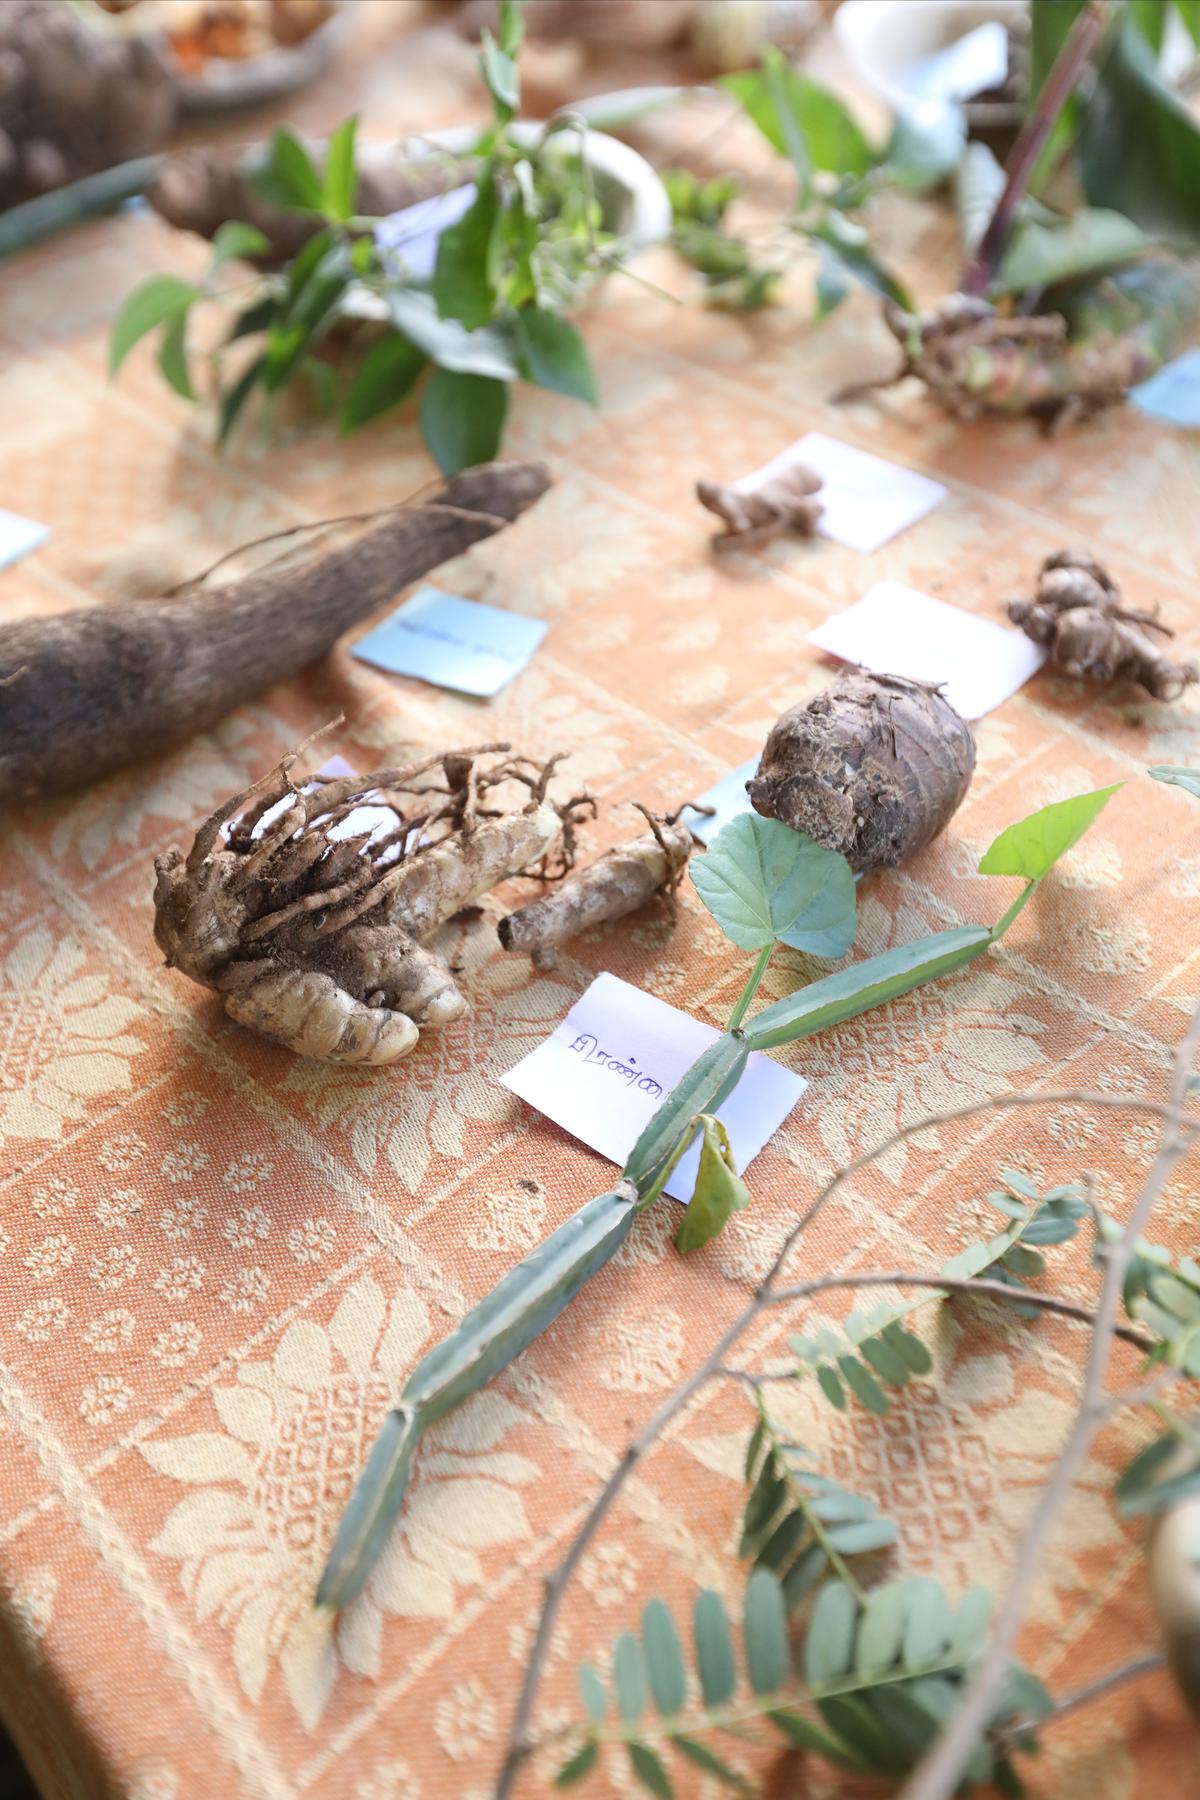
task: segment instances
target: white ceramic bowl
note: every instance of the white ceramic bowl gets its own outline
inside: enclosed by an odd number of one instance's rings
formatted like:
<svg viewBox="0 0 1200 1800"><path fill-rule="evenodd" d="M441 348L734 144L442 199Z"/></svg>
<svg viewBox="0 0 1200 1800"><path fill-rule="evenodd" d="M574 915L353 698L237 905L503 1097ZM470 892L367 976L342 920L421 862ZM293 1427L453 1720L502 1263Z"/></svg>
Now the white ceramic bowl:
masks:
<svg viewBox="0 0 1200 1800"><path fill-rule="evenodd" d="M972 30L994 19L1007 24L1028 13L1028 0L844 0L835 16L835 28L842 50L857 75L899 111L909 111L924 104L906 81L907 72L924 60L939 53Z"/></svg>

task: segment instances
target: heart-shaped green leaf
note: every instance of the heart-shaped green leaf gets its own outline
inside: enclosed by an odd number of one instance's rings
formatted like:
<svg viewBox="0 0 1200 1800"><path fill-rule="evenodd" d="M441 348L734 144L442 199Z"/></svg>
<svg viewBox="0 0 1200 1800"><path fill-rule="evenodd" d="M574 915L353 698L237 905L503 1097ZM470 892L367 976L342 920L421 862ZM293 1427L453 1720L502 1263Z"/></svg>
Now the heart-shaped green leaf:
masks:
<svg viewBox="0 0 1200 1800"><path fill-rule="evenodd" d="M822 958L838 958L851 948L857 928L854 879L847 860L779 822L749 812L732 820L716 837L706 855L692 860L692 877L700 898L730 940L741 949L759 950L775 940Z"/></svg>
<svg viewBox="0 0 1200 1800"><path fill-rule="evenodd" d="M979 872L988 875L1015 876L1030 881L1040 880L1061 856L1073 847L1089 828L1121 783L1117 783L1045 807L1008 827L996 837L979 863Z"/></svg>

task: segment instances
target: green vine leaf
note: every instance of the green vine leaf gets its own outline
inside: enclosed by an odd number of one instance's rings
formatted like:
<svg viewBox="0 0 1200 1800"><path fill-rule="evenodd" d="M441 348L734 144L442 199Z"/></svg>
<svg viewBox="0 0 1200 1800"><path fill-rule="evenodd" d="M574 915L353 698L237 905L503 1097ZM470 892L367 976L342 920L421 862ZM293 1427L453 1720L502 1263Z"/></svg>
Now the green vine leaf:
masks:
<svg viewBox="0 0 1200 1800"><path fill-rule="evenodd" d="M230 260L249 260L266 254L269 249L269 242L263 231L243 221L229 220L219 226L212 239L213 254L209 272L214 272Z"/></svg>
<svg viewBox="0 0 1200 1800"><path fill-rule="evenodd" d="M582 336L576 327L559 314L541 307L527 306L517 312L515 322L515 335L521 359L523 375L537 386L595 405L599 402L596 380Z"/></svg>
<svg viewBox="0 0 1200 1800"><path fill-rule="evenodd" d="M152 277L134 289L122 305L112 331L109 347L109 373L115 375L134 346L151 331L161 325L169 325L186 312L193 302L200 297L200 290L190 283L171 275Z"/></svg>
<svg viewBox="0 0 1200 1800"><path fill-rule="evenodd" d="M398 334L393 334L381 340L368 351L353 380L342 411L341 428L345 434L356 430L402 402L412 390L427 362L426 355Z"/></svg>
<svg viewBox="0 0 1200 1800"><path fill-rule="evenodd" d="M491 247L499 215L499 199L494 176L489 170L478 179L476 198L462 218L443 232L438 242L432 288L439 318L457 320L470 332L488 324L495 310L497 294L491 267Z"/></svg>
<svg viewBox="0 0 1200 1800"><path fill-rule="evenodd" d="M836 852L827 850L780 822L746 812L734 819L718 833L706 855L691 859L692 880L703 903L732 942L744 950L760 950L775 940L826 959L841 956L852 946L856 928L856 889L848 862Z"/></svg>
<svg viewBox="0 0 1200 1800"><path fill-rule="evenodd" d="M980 861L979 872L987 875L1016 876L1030 882L1040 880L1059 859L1081 839L1122 783L1118 783L1051 804L1008 827L997 836Z"/></svg>
<svg viewBox="0 0 1200 1800"><path fill-rule="evenodd" d="M721 85L734 95L770 144L783 155L792 155L790 138L800 137L812 167L840 175L864 175L876 160L869 143L843 103L827 88L790 66L779 51L771 46L764 54L762 69L722 77Z"/></svg>
<svg viewBox="0 0 1200 1800"><path fill-rule="evenodd" d="M744 1183L737 1174L726 1128L718 1118L705 1114L700 1119L703 1134L695 1187L675 1239L676 1248L683 1254L699 1248L718 1235L733 1214L749 1206L750 1196Z"/></svg>
<svg viewBox="0 0 1200 1800"><path fill-rule="evenodd" d="M353 211L356 189L355 148L357 117L352 116L340 124L331 136L325 163L322 198L324 210L327 216L341 223L348 223Z"/></svg>
<svg viewBox="0 0 1200 1800"><path fill-rule="evenodd" d="M248 173L249 183L260 199L285 209L320 213L323 209L324 197L321 180L306 150L294 133L284 127L274 133L264 161Z"/></svg>
<svg viewBox="0 0 1200 1800"><path fill-rule="evenodd" d="M484 376L437 368L422 390L421 425L423 440L443 474L450 475L475 464L492 460L498 452L508 405L508 392L503 382Z"/></svg>

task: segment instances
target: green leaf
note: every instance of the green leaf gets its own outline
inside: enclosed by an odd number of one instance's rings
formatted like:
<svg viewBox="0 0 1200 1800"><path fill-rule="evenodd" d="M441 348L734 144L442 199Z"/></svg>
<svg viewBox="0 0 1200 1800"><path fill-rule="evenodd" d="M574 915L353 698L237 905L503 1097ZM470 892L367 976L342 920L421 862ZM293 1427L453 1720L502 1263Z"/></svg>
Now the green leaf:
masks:
<svg viewBox="0 0 1200 1800"><path fill-rule="evenodd" d="M919 1337L903 1328L898 1322L893 1321L882 1330L881 1336L904 1360L912 1374L926 1374L932 1369L932 1357L928 1349Z"/></svg>
<svg viewBox="0 0 1200 1800"><path fill-rule="evenodd" d="M791 1669L784 1601L778 1580L770 1571L757 1567L750 1575L746 1590L744 1608L744 1636L748 1675L754 1692L761 1695L776 1691L787 1680Z"/></svg>
<svg viewBox="0 0 1200 1800"><path fill-rule="evenodd" d="M1095 71L1095 86L1082 113L1079 140L1079 165L1085 196L1090 205L1114 208L1150 232L1200 238L1200 129L1182 98L1160 77L1154 54L1140 33L1126 20L1110 36L1108 51Z"/></svg>
<svg viewBox="0 0 1200 1800"><path fill-rule="evenodd" d="M851 281L838 259L826 250L822 250L816 281L816 321L820 322L828 318L847 297L851 290Z"/></svg>
<svg viewBox="0 0 1200 1800"><path fill-rule="evenodd" d="M146 335L160 325L168 324L184 313L201 294L193 284L171 275L151 277L132 291L121 307L114 325L109 346L109 374L115 376L131 349Z"/></svg>
<svg viewBox="0 0 1200 1800"><path fill-rule="evenodd" d="M669 1715L679 1712L685 1704L687 1690L685 1666L678 1633L670 1609L659 1599L652 1599L643 1610L642 1636L651 1689L660 1714Z"/></svg>
<svg viewBox="0 0 1200 1800"><path fill-rule="evenodd" d="M988 875L1016 876L1028 881L1040 880L1059 859L1081 839L1122 783L1118 783L1051 804L1008 827L996 837L979 863L979 872Z"/></svg>
<svg viewBox="0 0 1200 1800"><path fill-rule="evenodd" d="M992 1611L992 1597L988 1590L978 1587L971 1587L963 1594L951 1621L949 1635L951 1651L956 1655L965 1659L973 1655L985 1639Z"/></svg>
<svg viewBox="0 0 1200 1800"><path fill-rule="evenodd" d="M844 1555L862 1554L887 1547L898 1540L898 1528L893 1520L877 1518L834 1526L827 1531L827 1539L832 1548Z"/></svg>
<svg viewBox="0 0 1200 1800"><path fill-rule="evenodd" d="M865 229L831 208L822 223L813 228L811 235L821 248L823 268L833 267L871 292L892 301L911 311L914 305L911 295L901 282L875 256Z"/></svg>
<svg viewBox="0 0 1200 1800"><path fill-rule="evenodd" d="M415 1409L401 1404L386 1415L344 1512L317 1589L315 1604L337 1610L357 1594L368 1570L381 1549L406 1492L413 1457L422 1422Z"/></svg>
<svg viewBox="0 0 1200 1800"><path fill-rule="evenodd" d="M1063 223L1048 226L1029 219L1018 224L991 287L998 293L1020 293L1119 265L1144 254L1154 241L1137 225L1116 210L1084 206Z"/></svg>
<svg viewBox="0 0 1200 1800"><path fill-rule="evenodd" d="M769 1536L758 1551L755 1559L757 1565L777 1572L791 1557L807 1535L809 1527L808 1519L802 1510L798 1509L786 1515L771 1531Z"/></svg>
<svg viewBox="0 0 1200 1800"><path fill-rule="evenodd" d="M720 1119L704 1114L702 1121L703 1139L694 1190L675 1239L676 1249L685 1254L702 1246L718 1235L733 1214L749 1206L750 1196L744 1183L736 1173L727 1132Z"/></svg>
<svg viewBox="0 0 1200 1800"><path fill-rule="evenodd" d="M323 188L323 208L327 216L341 223L346 222L352 217L356 192L355 145L357 117L352 116L340 124L331 137L325 161Z"/></svg>
<svg viewBox="0 0 1200 1800"><path fill-rule="evenodd" d="M749 1053L744 1039L725 1033L692 1065L646 1125L630 1153L622 1175L635 1184L642 1202L654 1193L680 1139L698 1115L715 1112L741 1079Z"/></svg>
<svg viewBox="0 0 1200 1800"><path fill-rule="evenodd" d="M781 823L750 812L737 816L720 831L706 854L691 860L692 879L701 899L729 939L741 949L758 950L775 940L817 956L831 958L843 955L853 942L856 926L855 885L847 860Z"/></svg>
<svg viewBox="0 0 1200 1800"><path fill-rule="evenodd" d="M737 1687L737 1672L731 1636L724 1606L719 1595L714 1590L704 1588L695 1598L693 1624L697 1668L705 1707L710 1708L722 1705L730 1699Z"/></svg>
<svg viewBox="0 0 1200 1800"><path fill-rule="evenodd" d="M769 142L782 154L789 155L788 126L801 136L814 169L846 175L865 175L875 160L867 140L845 106L831 91L800 71L790 68L778 50L770 48L764 54L763 69L724 76L719 83L734 95Z"/></svg>
<svg viewBox="0 0 1200 1800"><path fill-rule="evenodd" d="M890 1668L899 1659L905 1620L907 1596L904 1583L894 1583L876 1589L867 1596L858 1629L855 1664L856 1672L864 1683L871 1682Z"/></svg>
<svg viewBox="0 0 1200 1800"><path fill-rule="evenodd" d="M889 1400L866 1366L854 1356L844 1355L838 1359L839 1367L847 1385L866 1409L879 1416L886 1414L891 1406Z"/></svg>
<svg viewBox="0 0 1200 1800"><path fill-rule="evenodd" d="M1161 52L1167 18L1171 0L1129 0L1129 14L1134 24L1157 54Z"/></svg>
<svg viewBox="0 0 1200 1800"><path fill-rule="evenodd" d="M840 1766L847 1766L849 1761L844 1747L802 1715L792 1709L775 1708L766 1715L783 1734L790 1744L798 1748L812 1749Z"/></svg>
<svg viewBox="0 0 1200 1800"><path fill-rule="evenodd" d="M247 366L232 387L221 393L218 409L218 426L217 443L221 446L225 443L256 384L261 380L265 362L265 356L259 356Z"/></svg>
<svg viewBox="0 0 1200 1800"><path fill-rule="evenodd" d="M702 1741L676 1732L672 1737L671 1741L676 1750L696 1766L713 1776L724 1785L744 1793L750 1793L754 1791L741 1775L725 1762Z"/></svg>
<svg viewBox="0 0 1200 1800"><path fill-rule="evenodd" d="M907 1666L917 1668L937 1662L944 1654L949 1626L949 1604L941 1584L931 1577L912 1577L904 1585L906 1606L902 1642L902 1659Z"/></svg>
<svg viewBox="0 0 1200 1800"><path fill-rule="evenodd" d="M1200 798L1200 769L1194 769L1182 766L1159 765L1149 768L1148 773L1152 778L1163 783L1180 787L1194 797Z"/></svg>
<svg viewBox="0 0 1200 1800"><path fill-rule="evenodd" d="M745 1041L751 1050L773 1047L802 1039L908 992L926 982L954 971L984 952L992 941L992 933L984 927L968 926L940 933L912 944L903 945L827 976L761 1010L745 1028Z"/></svg>
<svg viewBox="0 0 1200 1800"><path fill-rule="evenodd" d="M267 329L280 313L280 304L276 295L268 293L253 302L236 317L225 340L226 343L233 343L247 336L254 335Z"/></svg>
<svg viewBox="0 0 1200 1800"><path fill-rule="evenodd" d="M480 177L475 199L468 211L442 234L438 242L432 289L440 319L456 319L470 332L491 321L498 300L492 276L490 250L499 212L499 199L494 176Z"/></svg>
<svg viewBox="0 0 1200 1800"><path fill-rule="evenodd" d="M642 1648L630 1632L623 1632L616 1639L613 1652L613 1680L621 1719L627 1725L635 1724L642 1717L646 1704L646 1670Z"/></svg>
<svg viewBox="0 0 1200 1800"><path fill-rule="evenodd" d="M191 385L188 367L186 347L186 332L187 314L186 310L175 315L165 328L158 352L158 365L162 374L174 391L187 400L194 400L196 396Z"/></svg>
<svg viewBox="0 0 1200 1800"><path fill-rule="evenodd" d="M756 1423L747 1445L744 1462L744 1479L749 1482L755 1475L759 1456L762 1450L766 1435L765 1421L761 1417Z"/></svg>
<svg viewBox="0 0 1200 1800"><path fill-rule="evenodd" d="M1082 10L1085 0L1038 0L1038 4L1031 7L1031 50L1030 95L1031 101L1037 97L1053 64L1067 37L1078 13Z"/></svg>
<svg viewBox="0 0 1200 1800"><path fill-rule="evenodd" d="M862 1339L859 1348L864 1359L878 1375L895 1386L903 1387L910 1379L910 1371L906 1360L884 1336L880 1335Z"/></svg>
<svg viewBox="0 0 1200 1800"><path fill-rule="evenodd" d="M598 400L595 377L582 336L575 326L560 315L544 308L527 305L516 314L515 333L525 378L542 388L596 405Z"/></svg>
<svg viewBox="0 0 1200 1800"><path fill-rule="evenodd" d="M270 247L269 240L261 230L245 222L230 219L219 226L213 236L211 271L214 272L230 260L249 260L268 254Z"/></svg>
<svg viewBox="0 0 1200 1800"><path fill-rule="evenodd" d="M554 1779L555 1788L567 1788L582 1780L594 1767L598 1758L598 1745L592 1740L583 1744L568 1761L558 1771Z"/></svg>
<svg viewBox="0 0 1200 1800"><path fill-rule="evenodd" d="M424 354L400 335L394 334L379 341L368 351L356 373L342 411L341 428L344 433L354 431L403 401L412 390L427 360Z"/></svg>
<svg viewBox="0 0 1200 1800"><path fill-rule="evenodd" d="M590 1719L595 1723L603 1722L607 1709L607 1697L603 1682L595 1669L586 1663L579 1665L577 1673L577 1681L583 1705Z"/></svg>
<svg viewBox="0 0 1200 1800"><path fill-rule="evenodd" d="M1175 10L1190 35L1194 45L1200 46L1200 0L1174 0Z"/></svg>
<svg viewBox="0 0 1200 1800"><path fill-rule="evenodd" d="M485 82L494 101L511 117L516 111L520 103L519 80L517 66L513 58L500 47L488 31L483 30L481 47L481 64Z"/></svg>
<svg viewBox="0 0 1200 1800"><path fill-rule="evenodd" d="M423 440L443 474L451 475L473 465L493 460L499 450L508 403L506 384L492 378L437 368L423 388L420 415Z"/></svg>
<svg viewBox="0 0 1200 1800"><path fill-rule="evenodd" d="M311 159L296 135L284 127L274 133L264 160L247 171L248 183L257 196L268 203L290 210L321 212L323 203L322 185Z"/></svg>
<svg viewBox="0 0 1200 1800"><path fill-rule="evenodd" d="M809 1688L816 1690L840 1680L852 1667L858 1608L853 1592L840 1581L829 1581L819 1591L810 1618L804 1644L804 1678Z"/></svg>
<svg viewBox="0 0 1200 1800"><path fill-rule="evenodd" d="M740 1554L746 1554L766 1528L770 1526L778 1507L786 1492L786 1482L778 1467L777 1459L772 1455L765 1459L747 1501L744 1512Z"/></svg>
<svg viewBox="0 0 1200 1800"><path fill-rule="evenodd" d="M459 372L491 377L501 381L516 380L520 372L511 343L500 328L485 328L469 331L456 319L440 319L433 296L417 289L391 288L386 295L389 312L395 328L441 367Z"/></svg>
<svg viewBox="0 0 1200 1800"><path fill-rule="evenodd" d="M818 1382L830 1403L839 1411L846 1409L847 1403L843 1387L837 1372L829 1365L823 1365L816 1370Z"/></svg>
<svg viewBox="0 0 1200 1800"><path fill-rule="evenodd" d="M828 1558L825 1549L818 1543L814 1543L805 1550L783 1579L783 1590L785 1605L789 1613L795 1610L826 1572Z"/></svg>
<svg viewBox="0 0 1200 1800"><path fill-rule="evenodd" d="M661 1760L648 1745L632 1741L627 1747L633 1772L640 1784L659 1800L673 1800L674 1791L668 1774Z"/></svg>

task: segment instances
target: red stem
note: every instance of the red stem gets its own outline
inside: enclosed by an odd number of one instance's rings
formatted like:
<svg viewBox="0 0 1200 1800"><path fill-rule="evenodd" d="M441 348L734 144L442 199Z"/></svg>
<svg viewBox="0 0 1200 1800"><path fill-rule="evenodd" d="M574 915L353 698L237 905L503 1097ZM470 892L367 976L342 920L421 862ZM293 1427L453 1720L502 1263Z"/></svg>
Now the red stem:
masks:
<svg viewBox="0 0 1200 1800"><path fill-rule="evenodd" d="M1006 183L974 256L961 279L959 292L978 297L986 293L1007 245L1018 208L1024 198L1039 159L1062 110L1077 85L1107 21L1107 0L1089 0L1074 22L1048 74L1033 109L1024 122L1011 154Z"/></svg>

